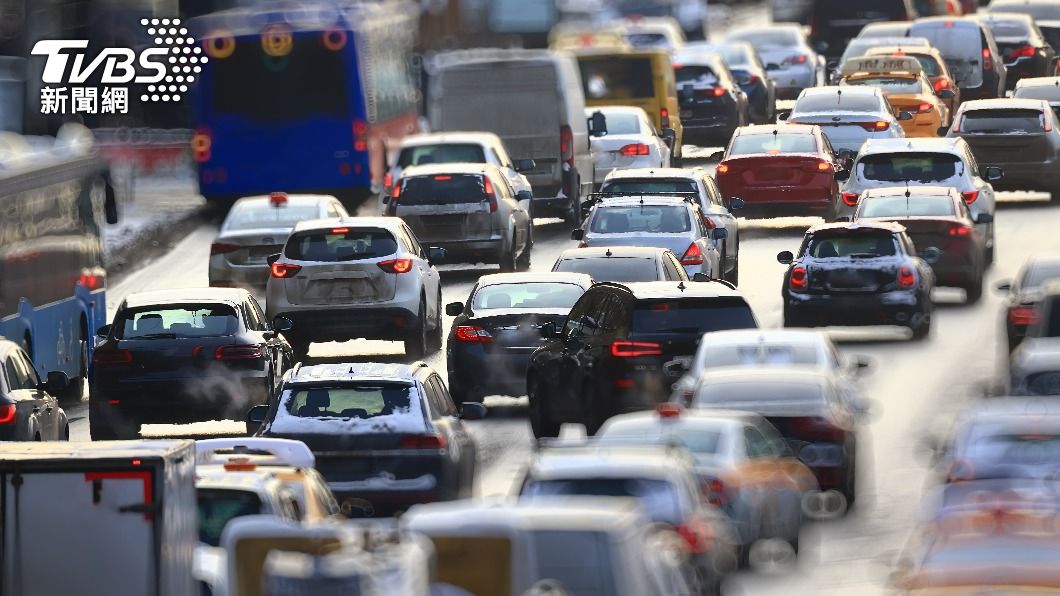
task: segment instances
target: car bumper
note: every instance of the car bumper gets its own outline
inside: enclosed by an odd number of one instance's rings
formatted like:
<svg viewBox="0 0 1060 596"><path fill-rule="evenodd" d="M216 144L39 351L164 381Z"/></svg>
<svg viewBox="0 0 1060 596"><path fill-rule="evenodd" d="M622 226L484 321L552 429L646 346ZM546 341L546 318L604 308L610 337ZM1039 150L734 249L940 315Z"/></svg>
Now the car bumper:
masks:
<svg viewBox="0 0 1060 596"><path fill-rule="evenodd" d="M342 452L317 454L318 468L344 511L354 516L375 517L391 516L419 503L427 503L454 498L457 491L447 472L455 469L446 465L446 455L438 450L404 450L400 455L389 455L384 451L365 451L346 454Z"/></svg>
<svg viewBox="0 0 1060 596"><path fill-rule="evenodd" d="M303 341L317 342L330 341L344 341L356 339L401 340L406 338L416 322L418 310L418 304L414 307L364 307L352 306L343 308L279 310L273 317L283 317L288 319L294 324L292 330L284 333L287 337Z"/></svg>
<svg viewBox="0 0 1060 596"><path fill-rule="evenodd" d="M653 153L635 158L621 164L617 164L611 161L601 161L597 162L594 172L594 185L598 186L602 184L607 175L614 171L620 171L628 169L649 168L656 168L660 167L661 159L659 155L655 154L653 149ZM687 126L684 131L687 137ZM665 167L670 164L664 164Z"/></svg>
<svg viewBox="0 0 1060 596"><path fill-rule="evenodd" d="M439 241L424 240L420 243L426 246L439 247L446 250L445 263L473 262L494 263L498 262L505 243L504 237L495 237L487 240L461 241L453 241L449 240Z"/></svg>
<svg viewBox="0 0 1060 596"><path fill-rule="evenodd" d="M234 265L227 262L221 256L220 260L216 256L210 259L208 272L209 286L214 287L234 287L260 291L264 290L270 276L270 270L268 265L264 263L249 265Z"/></svg>
<svg viewBox="0 0 1060 596"><path fill-rule="evenodd" d="M995 190L1020 190L1049 192L1060 187L1060 182L1052 175L1056 171L1057 163L1056 158L1034 163L1003 163L991 159L989 155L977 158L982 163L1000 167L1004 171L1003 179L991 183Z"/></svg>
<svg viewBox="0 0 1060 596"><path fill-rule="evenodd" d="M908 326L917 323L928 307L916 293L907 291L893 291L874 294L843 295L839 294L787 294L784 299L784 322L786 326L857 326L890 325Z"/></svg>
<svg viewBox="0 0 1060 596"><path fill-rule="evenodd" d="M222 419L242 420L251 406L267 403L270 395L270 382L265 372L245 376L205 374L197 378L181 379L145 379L127 378L116 381L93 381L90 392L91 415L114 417L127 423L183 423Z"/></svg>
<svg viewBox="0 0 1060 596"><path fill-rule="evenodd" d="M814 69L810 68L800 68L798 69L782 69L770 72L768 76L774 82L776 99L781 100L794 100L804 89L816 86L816 73Z"/></svg>
<svg viewBox="0 0 1060 596"><path fill-rule="evenodd" d="M830 217L835 206L836 202L830 191L815 193L809 188L792 189L794 197L777 200L775 192L764 193L753 191L747 191L725 195L741 197L745 202L745 207L738 212L740 217L814 216Z"/></svg>
<svg viewBox="0 0 1060 596"><path fill-rule="evenodd" d="M943 252L938 261L931 266L935 276L936 286L955 287L964 287L977 282L980 278L980 273L977 269L977 261L969 254L960 254Z"/></svg>
<svg viewBox="0 0 1060 596"><path fill-rule="evenodd" d="M493 347L489 352L482 344L459 342L451 340L446 350L450 387L457 388L469 401L481 401L484 396L493 395L504 395L516 397L526 395L526 376L529 360L536 346L526 346L521 349Z"/></svg>

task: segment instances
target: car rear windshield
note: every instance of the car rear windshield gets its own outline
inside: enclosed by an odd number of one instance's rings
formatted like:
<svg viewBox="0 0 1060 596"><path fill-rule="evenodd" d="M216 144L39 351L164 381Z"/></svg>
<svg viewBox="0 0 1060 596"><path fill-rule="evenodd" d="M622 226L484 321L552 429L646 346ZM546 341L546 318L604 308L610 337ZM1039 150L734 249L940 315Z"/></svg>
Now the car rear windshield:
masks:
<svg viewBox="0 0 1060 596"><path fill-rule="evenodd" d="M649 205L640 205L636 206L616 206L598 207L595 211L589 228L591 232L599 234L640 233L656 234L667 233L683 233L691 231L691 223L688 210L685 206Z"/></svg>
<svg viewBox="0 0 1060 596"><path fill-rule="evenodd" d="M652 522L678 524L683 518L680 498L676 485L664 480L637 478L617 478L606 477L600 478L548 479L530 480L523 488L521 496L530 497L555 496L587 496L632 497L637 499Z"/></svg>
<svg viewBox="0 0 1060 596"><path fill-rule="evenodd" d="M1023 99L1039 99L1051 102L1060 102L1060 85L1036 85L1032 86L1020 87L1013 93L1013 97Z"/></svg>
<svg viewBox="0 0 1060 596"><path fill-rule="evenodd" d="M397 165L403 168L408 166L441 163L486 163L485 154L481 145L469 143L462 144L456 143L440 143L432 145L421 145L403 148L400 153Z"/></svg>
<svg viewBox="0 0 1060 596"><path fill-rule="evenodd" d="M239 331L240 325L235 308L228 304L195 303L163 305L125 309L118 314L113 326L117 339L170 339L212 337L232 335Z"/></svg>
<svg viewBox="0 0 1060 596"><path fill-rule="evenodd" d="M862 199L859 211L859 217L900 217L955 216L954 202L949 196L916 196L911 194L908 198L904 196L882 197L869 197Z"/></svg>
<svg viewBox="0 0 1060 596"><path fill-rule="evenodd" d="M1060 5L1050 2L1037 2L1017 1L1015 2L993 2L988 6L981 9L989 12L996 13L1000 12L1017 13L1030 15L1034 20L1039 21L1060 20Z"/></svg>
<svg viewBox="0 0 1060 596"><path fill-rule="evenodd" d="M260 498L254 492L239 490L213 489L201 489L196 490L197 496L199 534L199 541L214 547L219 546L221 535L226 524L233 519L240 517L265 513Z"/></svg>
<svg viewBox="0 0 1060 596"><path fill-rule="evenodd" d="M1040 133L1044 132L1044 118L1041 111L1030 109L984 109L980 110L972 110L965 112L960 124L962 133L1003 134L1017 134Z"/></svg>
<svg viewBox="0 0 1060 596"><path fill-rule="evenodd" d="M891 256L896 254L896 249L894 237L890 232L871 230L859 230L855 231L837 230L838 231L818 232L809 239L806 250L807 254L817 258L871 258L881 256Z"/></svg>
<svg viewBox="0 0 1060 596"><path fill-rule="evenodd" d="M804 113L823 112L879 112L882 108L881 103L877 97L858 93L848 93L844 94L834 93L823 93L804 96L797 101L793 111L793 115Z"/></svg>
<svg viewBox="0 0 1060 596"><path fill-rule="evenodd" d="M605 181L601 191L608 193L666 193L670 192L679 193L699 193L695 181L679 178L668 179L662 178L648 178L644 179L628 178L623 178L611 181Z"/></svg>
<svg viewBox="0 0 1060 596"><path fill-rule="evenodd" d="M705 349L704 362L707 368L714 368L734 366L791 365L818 365L819 351L814 345L782 345L757 343L749 345L735 345L725 344L710 346Z"/></svg>
<svg viewBox="0 0 1060 596"><path fill-rule="evenodd" d="M988 27L996 38L1020 38L1025 39L1030 36L1030 28L1027 22L1019 20L1004 20L986 19L985 21Z"/></svg>
<svg viewBox="0 0 1060 596"><path fill-rule="evenodd" d="M900 153L869 155L859 160L857 167L860 176L868 180L902 183L907 181L916 182L936 182L946 180L963 173L963 165L959 157L948 153Z"/></svg>
<svg viewBox="0 0 1060 596"><path fill-rule="evenodd" d="M325 262L341 262L376 258L392 254L397 251L397 243L393 235L387 230L368 228L337 227L329 229L305 231L292 235L285 246L284 253L288 258L295 260Z"/></svg>
<svg viewBox="0 0 1060 596"><path fill-rule="evenodd" d="M555 308L570 309L585 291L577 284L548 282L521 282L494 284L481 287L475 292L472 305L473 310L508 309L550 309Z"/></svg>
<svg viewBox="0 0 1060 596"><path fill-rule="evenodd" d="M579 63L585 96L589 100L647 98L654 97L654 74L650 57L624 57L611 55L607 56L579 57Z"/></svg>
<svg viewBox="0 0 1060 596"><path fill-rule="evenodd" d="M713 86L718 83L718 77L709 66L704 66L682 65L675 68L676 83L679 88L684 85L705 86Z"/></svg>
<svg viewBox="0 0 1060 596"><path fill-rule="evenodd" d="M660 299L638 300L633 313L632 331L637 334L695 334L732 329L756 328L757 324L749 306L741 298L687 298L683 299Z"/></svg>
<svg viewBox="0 0 1060 596"><path fill-rule="evenodd" d="M1056 279L1060 279L1060 264L1034 264L1026 270L1020 282L1021 289L1025 290L1038 288L1048 281Z"/></svg>
<svg viewBox="0 0 1060 596"><path fill-rule="evenodd" d="M1042 337L1052 337L1050 338L1060 337L1060 299L1050 298L1049 319L1046 321L1042 321L1038 335Z"/></svg>
<svg viewBox="0 0 1060 596"><path fill-rule="evenodd" d="M321 211L316 204L304 204L294 205L289 202L278 206L263 201L258 202L238 204L231 210L223 227L227 230L240 230L266 228L292 228L300 221L318 218Z"/></svg>
<svg viewBox="0 0 1060 596"><path fill-rule="evenodd" d="M289 414L302 418L355 418L364 419L401 413L408 413L410 409L410 386L403 383L359 383L336 386L318 386L294 389L285 403Z"/></svg>
<svg viewBox="0 0 1060 596"><path fill-rule="evenodd" d="M755 404L770 404L785 403L807 405L822 405L826 403L825 394L817 384L803 383L738 381L736 382L709 382L702 384L696 392L693 405L699 407L716 407L733 406L737 409L755 410Z"/></svg>
<svg viewBox="0 0 1060 596"><path fill-rule="evenodd" d="M629 282L658 281L660 277L657 263L654 257L602 257L591 258L569 258L560 260L554 270L562 272L575 272L588 274L597 282L611 281L618 282Z"/></svg>
<svg viewBox="0 0 1060 596"><path fill-rule="evenodd" d="M638 48L657 48L670 49L671 44L669 38L665 35L661 33L645 33L633 33L627 34L626 38L633 47Z"/></svg>
<svg viewBox="0 0 1060 596"><path fill-rule="evenodd" d="M932 46L939 50L948 64L959 70L965 69L971 60L981 57L982 44L981 33L978 27L973 24L954 23L950 26L946 26L944 22L926 22L919 24L914 24L908 33L909 37L922 37L928 39Z"/></svg>
<svg viewBox="0 0 1060 596"><path fill-rule="evenodd" d="M843 19L874 20L881 21L908 20L910 15L907 14L905 0L817 0L815 4L815 11L819 18L828 20Z"/></svg>
<svg viewBox="0 0 1060 596"><path fill-rule="evenodd" d="M602 442L629 443L635 441L655 444L678 445L683 446L696 455L711 455L720 453L722 433L718 428L706 428L694 423L676 425L659 423L653 420L650 424L634 423L622 423L612 424L596 437Z"/></svg>
<svg viewBox="0 0 1060 596"><path fill-rule="evenodd" d="M897 94L916 94L922 92L922 87L919 79L914 78L892 77L872 77L858 78L844 81L844 85L851 86L863 86L879 88L886 93Z"/></svg>
<svg viewBox="0 0 1060 596"><path fill-rule="evenodd" d="M477 203L488 200L485 187L485 177L478 174L442 174L430 176L416 176L402 180L398 204L406 206L413 205L443 205Z"/></svg>
<svg viewBox="0 0 1060 596"><path fill-rule="evenodd" d="M800 37L794 30L786 29L778 29L755 31L747 31L735 33L726 37L726 41L744 41L749 43L757 49L768 48L789 47L799 45L800 41Z"/></svg>
<svg viewBox="0 0 1060 596"><path fill-rule="evenodd" d="M728 153L729 156L756 154L804 153L817 153L817 141L813 135L803 134L754 134L737 136L733 141Z"/></svg>
<svg viewBox="0 0 1060 596"><path fill-rule="evenodd" d="M538 530L531 533L534 549L534 570L537 575L563 587L565 594L614 594L620 590L615 584L615 579L621 576L614 567L615 555L610 537L607 533L578 530Z"/></svg>
<svg viewBox="0 0 1060 596"><path fill-rule="evenodd" d="M610 112L605 114L607 131L607 135L621 135L638 134L642 133L640 120L636 114Z"/></svg>

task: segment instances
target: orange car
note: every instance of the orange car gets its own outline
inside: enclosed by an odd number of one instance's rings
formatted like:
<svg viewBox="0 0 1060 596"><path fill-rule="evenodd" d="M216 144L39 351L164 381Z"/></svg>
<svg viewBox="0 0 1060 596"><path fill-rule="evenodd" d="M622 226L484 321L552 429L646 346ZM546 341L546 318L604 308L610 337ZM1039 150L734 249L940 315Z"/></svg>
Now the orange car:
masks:
<svg viewBox="0 0 1060 596"><path fill-rule="evenodd" d="M942 54L935 47L901 46L873 47L866 52L866 56L893 56L898 57L907 56L916 58L937 94L945 89L951 90L955 96L944 100L951 115L955 113L956 109L960 104L960 91L956 81L951 75Z"/></svg>
<svg viewBox="0 0 1060 596"><path fill-rule="evenodd" d="M899 121L907 137L936 137L939 129L949 125L950 113L942 99L953 95L949 90L940 91L938 96L924 74L919 62L915 58L905 57L878 56L874 57L864 56L848 60L843 66L841 85L879 87L883 92L895 113L908 112L912 115L911 119Z"/></svg>

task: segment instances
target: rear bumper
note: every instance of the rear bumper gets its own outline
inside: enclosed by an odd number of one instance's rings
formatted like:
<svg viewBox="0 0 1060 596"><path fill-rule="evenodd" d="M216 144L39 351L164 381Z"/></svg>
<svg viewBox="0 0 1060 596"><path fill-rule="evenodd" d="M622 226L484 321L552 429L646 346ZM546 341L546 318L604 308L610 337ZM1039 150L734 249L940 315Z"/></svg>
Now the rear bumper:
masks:
<svg viewBox="0 0 1060 596"><path fill-rule="evenodd" d="M800 187L777 189L764 189L732 188L727 185L721 189L725 197L733 196L742 198L746 205L739 213L740 217L757 216L773 217L778 216L818 215L828 217L837 204L831 188Z"/></svg>
<svg viewBox="0 0 1060 596"><path fill-rule="evenodd" d="M937 286L954 287L964 287L977 282L980 278L980 274L976 267L977 261L969 254L962 254L951 252L943 252L938 262L931 266L935 276Z"/></svg>
<svg viewBox="0 0 1060 596"><path fill-rule="evenodd" d="M495 263L499 261L501 252L505 244L504 238L494 238L487 240L463 241L432 241L424 240L421 244L443 248L447 251L445 263L472 262Z"/></svg>
<svg viewBox="0 0 1060 596"><path fill-rule="evenodd" d="M800 294L784 293L784 324L789 327L808 326L857 326L890 325L907 326L918 323L922 315L929 311L929 299L911 291L893 291L873 294Z"/></svg>
<svg viewBox="0 0 1060 596"><path fill-rule="evenodd" d="M269 266L264 263L249 265L233 265L224 260L223 256L216 255L210 259L208 272L209 286L214 287L237 287L261 291L265 290L270 274Z"/></svg>
<svg viewBox="0 0 1060 596"><path fill-rule="evenodd" d="M349 457L349 469L361 469L367 462L372 470L365 473L350 473L340 469L344 463L340 455L325 463L326 468L321 472L343 510L355 516L376 517L391 516L419 503L427 503L455 498L458 491L450 472L456 470L445 463L448 456L437 450L398 456L389 456L383 452L360 452Z"/></svg>
<svg viewBox="0 0 1060 596"><path fill-rule="evenodd" d="M470 401L481 401L485 395L504 395L516 397L526 395L526 376L528 364L534 349L500 351L499 346L492 349L500 353L488 353L482 344L460 342L450 339L446 351L450 385L460 391Z"/></svg>
<svg viewBox="0 0 1060 596"><path fill-rule="evenodd" d="M237 376L233 371L226 374L211 375L207 373L186 380L176 379L157 380L128 378L119 380L97 379L91 384L90 399L91 416L99 415L127 423L182 423L222 419L242 420L250 407L267 403L270 391L269 380L264 372Z"/></svg>
<svg viewBox="0 0 1060 596"><path fill-rule="evenodd" d="M303 341L317 342L328 341L342 341L357 339L403 340L417 319L417 312L401 307L353 307L325 309L289 310L277 312L275 316L285 317L293 322L293 329L285 333L287 337Z"/></svg>

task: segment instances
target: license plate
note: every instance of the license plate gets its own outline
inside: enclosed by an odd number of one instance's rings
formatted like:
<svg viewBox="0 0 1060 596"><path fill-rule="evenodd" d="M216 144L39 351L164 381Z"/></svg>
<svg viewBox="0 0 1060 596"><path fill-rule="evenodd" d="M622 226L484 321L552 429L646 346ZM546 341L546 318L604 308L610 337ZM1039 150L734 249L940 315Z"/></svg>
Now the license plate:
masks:
<svg viewBox="0 0 1060 596"><path fill-rule="evenodd" d="M271 247L251 247L248 252L248 258L254 260L265 260L269 256L274 253L275 249Z"/></svg>

